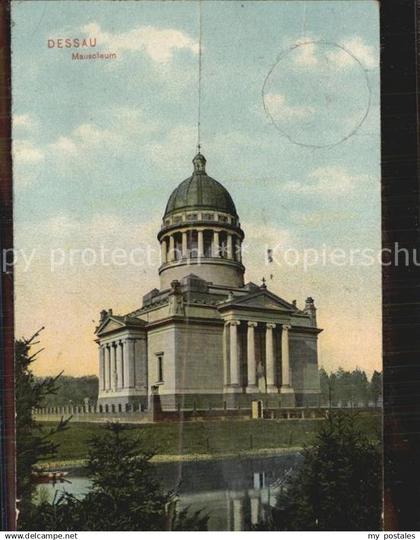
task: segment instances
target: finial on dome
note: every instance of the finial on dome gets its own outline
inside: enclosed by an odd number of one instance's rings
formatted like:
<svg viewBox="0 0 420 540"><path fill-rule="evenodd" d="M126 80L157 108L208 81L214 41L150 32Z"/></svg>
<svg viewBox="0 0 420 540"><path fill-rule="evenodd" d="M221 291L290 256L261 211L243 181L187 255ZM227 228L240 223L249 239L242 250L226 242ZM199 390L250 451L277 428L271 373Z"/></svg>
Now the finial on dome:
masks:
<svg viewBox="0 0 420 540"><path fill-rule="evenodd" d="M193 160L194 168L194 172L205 172L206 159L205 158L200 152L201 148L199 144L197 148L198 149L198 153L196 155Z"/></svg>

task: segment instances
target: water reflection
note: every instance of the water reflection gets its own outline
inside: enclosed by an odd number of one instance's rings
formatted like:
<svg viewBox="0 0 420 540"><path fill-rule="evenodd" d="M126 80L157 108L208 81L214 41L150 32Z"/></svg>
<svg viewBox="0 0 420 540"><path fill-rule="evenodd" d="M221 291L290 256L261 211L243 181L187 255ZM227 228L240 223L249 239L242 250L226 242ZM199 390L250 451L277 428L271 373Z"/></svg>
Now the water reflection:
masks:
<svg viewBox="0 0 420 540"><path fill-rule="evenodd" d="M275 504L276 496L281 489L285 478L299 463L301 459L299 455L290 453L274 457L222 459L218 460L156 464L157 473L166 489L178 488L180 508L189 506L191 511L202 510L209 515L209 530L223 530L234 531L247 530L252 525L264 518L264 507ZM50 499L57 491L65 491L78 495L84 495L89 489L89 481L75 472L67 477L70 483L42 486L44 497L48 494Z"/></svg>

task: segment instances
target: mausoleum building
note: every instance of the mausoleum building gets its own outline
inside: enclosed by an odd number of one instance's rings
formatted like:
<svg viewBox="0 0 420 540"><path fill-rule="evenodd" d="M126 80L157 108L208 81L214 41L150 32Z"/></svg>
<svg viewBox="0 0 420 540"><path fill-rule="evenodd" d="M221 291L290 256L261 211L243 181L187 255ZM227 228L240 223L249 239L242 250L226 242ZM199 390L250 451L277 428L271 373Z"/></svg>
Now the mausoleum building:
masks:
<svg viewBox="0 0 420 540"><path fill-rule="evenodd" d="M206 174L206 159L199 152L193 160L194 170L192 176L182 182L170 195L157 237L161 248L160 285L143 296L142 306L125 315L114 315L112 310L102 311L96 334L99 351L99 388L98 405L109 411L123 411L131 404L146 410L150 405L151 396L158 394L163 410L171 411L191 409L251 409L252 401L261 400L265 407L315 406L319 404L319 387L317 341L321 330L317 327L316 310L313 299L308 297L302 310L294 302L290 303L268 289L266 284L245 283L241 248L244 236L234 202L226 189L217 181Z"/></svg>

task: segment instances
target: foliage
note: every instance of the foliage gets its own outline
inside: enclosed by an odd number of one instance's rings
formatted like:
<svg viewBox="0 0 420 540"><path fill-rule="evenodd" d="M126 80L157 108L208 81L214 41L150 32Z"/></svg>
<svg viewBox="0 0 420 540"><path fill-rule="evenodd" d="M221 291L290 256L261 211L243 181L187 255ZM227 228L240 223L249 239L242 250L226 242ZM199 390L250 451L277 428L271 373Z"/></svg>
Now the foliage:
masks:
<svg viewBox="0 0 420 540"><path fill-rule="evenodd" d="M104 427L105 433L93 437L90 441L87 468L87 475L92 483L92 489L81 499L69 494L64 494L51 504L43 503L38 507L38 519L34 526L37 530L106 530L115 531L206 530L208 518L199 512L190 515L187 509L177 513L175 493L165 492L157 480L155 470L150 461L154 453L146 449L141 439L128 437L129 427L116 423L109 423Z"/></svg>
<svg viewBox="0 0 420 540"><path fill-rule="evenodd" d="M20 528L24 528L31 520L35 508L32 501L36 485L34 481L34 473L36 469L36 464L41 460L56 457L57 445L52 438L54 434L64 431L67 427L67 421L62 420L57 424L53 424L46 428L44 424L36 422L33 416L33 409L43 407L49 395L57 393L57 381L60 376L45 378L41 381L35 381L31 369L31 365L36 359L40 351L33 353L31 348L38 344L36 340L39 335L40 331L27 340L22 339L15 342L15 383L16 405L16 449L17 471L17 492L19 516L18 524Z"/></svg>
<svg viewBox="0 0 420 540"><path fill-rule="evenodd" d="M330 414L327 420L322 425L314 445L305 449L303 453L303 465L287 482L279 496L275 509L267 508L268 518L257 527L262 530L335 530L339 531L354 530L379 530L381 526L382 494L381 485L381 456L379 444L370 442L356 427L356 420L354 415L339 412Z"/></svg>
<svg viewBox="0 0 420 540"><path fill-rule="evenodd" d="M81 376L82 377L64 376L60 376L60 385L55 394L48 396L45 402L45 407L66 406L72 403L75 405L83 405L86 398L91 402L96 402L98 393L98 377L95 375ZM40 381L44 380L44 377L39 377L35 380Z"/></svg>
<svg viewBox="0 0 420 540"><path fill-rule="evenodd" d="M375 370L370 381L369 381L366 373L358 368L350 372L341 368L329 374L322 368L319 370L321 390L321 405L352 407L364 406L365 407L371 405L378 406L380 398L382 395L382 374Z"/></svg>

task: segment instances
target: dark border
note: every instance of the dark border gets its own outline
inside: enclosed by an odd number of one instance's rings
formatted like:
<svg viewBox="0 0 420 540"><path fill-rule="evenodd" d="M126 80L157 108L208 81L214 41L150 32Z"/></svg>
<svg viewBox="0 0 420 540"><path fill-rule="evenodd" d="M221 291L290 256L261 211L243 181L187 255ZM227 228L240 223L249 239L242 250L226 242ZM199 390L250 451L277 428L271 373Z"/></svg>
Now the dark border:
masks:
<svg viewBox="0 0 420 540"><path fill-rule="evenodd" d="M2 528L8 530L15 530L15 509L16 493L15 470L15 410L14 387L14 322L13 299L13 273L1 271L0 288L1 309L0 318L0 366L1 448L1 516ZM13 246L13 208L12 185L11 134L11 67L10 44L10 1L3 0L0 4L0 251L0 255ZM2 262L4 256L0 256Z"/></svg>
<svg viewBox="0 0 420 540"><path fill-rule="evenodd" d="M413 262L409 265L383 266L383 352L384 384L384 530L420 530L420 385L420 267ZM395 243L400 248L405 247L412 253L420 248L419 205L419 183L417 167L419 157L418 136L418 98L417 17L420 12L419 3L414 0L384 0L381 4L381 114L382 144L382 233L383 247L395 253Z"/></svg>

